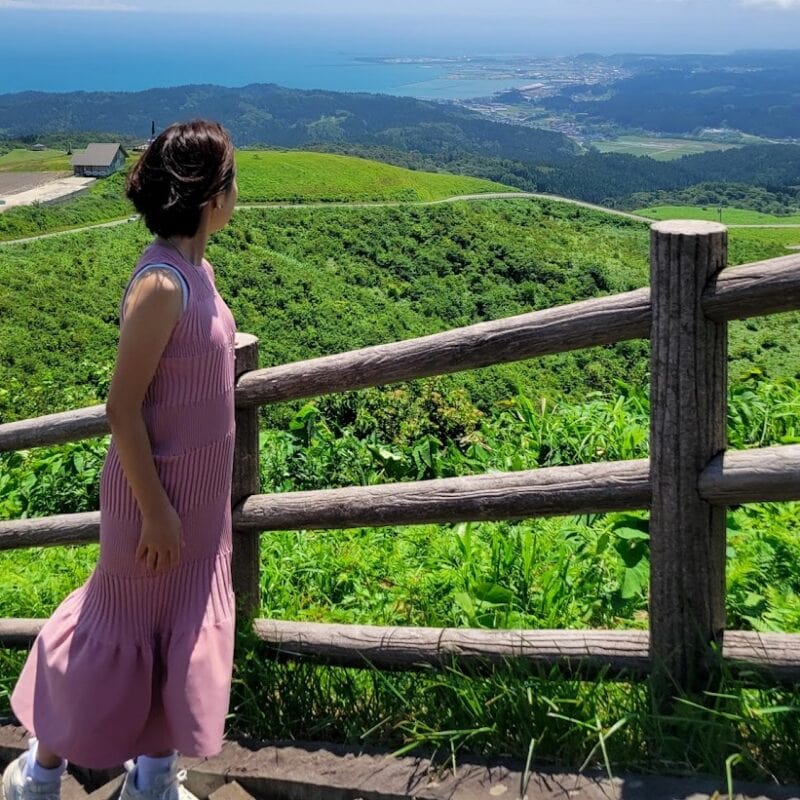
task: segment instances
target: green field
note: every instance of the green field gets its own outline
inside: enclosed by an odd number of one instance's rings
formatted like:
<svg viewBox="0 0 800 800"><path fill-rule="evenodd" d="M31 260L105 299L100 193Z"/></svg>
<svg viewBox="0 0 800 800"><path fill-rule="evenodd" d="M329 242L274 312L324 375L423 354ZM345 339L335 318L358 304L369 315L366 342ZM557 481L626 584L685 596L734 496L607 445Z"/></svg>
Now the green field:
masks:
<svg viewBox="0 0 800 800"><path fill-rule="evenodd" d="M738 145L698 140L635 136L623 136L615 140L592 142L593 146L602 153L621 153L639 156L646 156L661 161L673 160L683 156L729 149Z"/></svg>
<svg viewBox="0 0 800 800"><path fill-rule="evenodd" d="M48 150L37 152L26 149L14 149L0 157L0 172L30 172L71 171L71 158L62 150Z"/></svg>
<svg viewBox="0 0 800 800"><path fill-rule="evenodd" d="M718 208L713 206L669 206L662 206L636 209L633 213L654 219L662 220L673 219L691 219L719 221L720 217ZM721 221L726 224L739 225L775 224L780 225L800 225L800 214L782 216L767 214L752 210L729 207L723 207Z"/></svg>
<svg viewBox="0 0 800 800"><path fill-rule="evenodd" d="M238 151L237 155L238 181L241 202L268 202L272 201L305 202L354 201L358 202L387 201L431 201L457 195L493 192L516 191L510 187L488 181L464 176L416 171L350 156L298 151Z"/></svg>

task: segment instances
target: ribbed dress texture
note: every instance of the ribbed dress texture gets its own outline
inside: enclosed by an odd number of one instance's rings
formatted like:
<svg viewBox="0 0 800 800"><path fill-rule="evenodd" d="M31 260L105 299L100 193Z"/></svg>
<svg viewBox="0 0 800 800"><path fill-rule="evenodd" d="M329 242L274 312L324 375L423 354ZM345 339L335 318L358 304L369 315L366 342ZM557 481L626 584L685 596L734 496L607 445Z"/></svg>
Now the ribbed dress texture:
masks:
<svg viewBox="0 0 800 800"><path fill-rule="evenodd" d="M19 721L47 747L81 767L103 769L121 765L127 759L172 748L190 757L211 756L220 751L230 694L233 656L235 611L231 577L232 534L230 500L234 443L234 318L217 291L210 265L195 266L170 247L153 244L143 253L130 278L149 263L168 263L183 275L189 288L188 304L173 331L145 397L142 408L158 475L182 522L184 541L178 566L165 573L154 573L135 558L142 522L138 504L123 472L113 435L100 478L100 555L88 582L67 596L42 628L33 645L12 696L11 705Z"/></svg>

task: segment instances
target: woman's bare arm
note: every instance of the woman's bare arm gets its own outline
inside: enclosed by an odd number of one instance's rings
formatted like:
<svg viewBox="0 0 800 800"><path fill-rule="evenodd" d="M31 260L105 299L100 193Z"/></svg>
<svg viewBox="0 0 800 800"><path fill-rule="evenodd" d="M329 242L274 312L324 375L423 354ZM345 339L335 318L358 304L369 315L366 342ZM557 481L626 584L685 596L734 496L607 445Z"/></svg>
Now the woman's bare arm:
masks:
<svg viewBox="0 0 800 800"><path fill-rule="evenodd" d="M173 528L177 516L159 478L153 458L151 444L142 413L142 404L170 335L182 312L182 291L177 279L168 270L149 269L131 288L123 312L117 361L106 404L107 417L117 447L120 463L144 518L143 534L156 523ZM167 563L171 560L171 541L153 542L147 565L156 568L160 554Z"/></svg>

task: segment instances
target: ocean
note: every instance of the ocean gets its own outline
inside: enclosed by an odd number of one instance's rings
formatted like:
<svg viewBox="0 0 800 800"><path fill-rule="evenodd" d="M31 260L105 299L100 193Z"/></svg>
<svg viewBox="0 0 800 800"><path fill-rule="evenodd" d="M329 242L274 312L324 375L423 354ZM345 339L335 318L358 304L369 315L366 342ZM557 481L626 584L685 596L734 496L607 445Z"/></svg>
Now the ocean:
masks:
<svg viewBox="0 0 800 800"><path fill-rule="evenodd" d="M255 83L273 83L292 88L381 93L429 98L456 99L481 96L522 83L511 80L451 79L445 66L434 63L376 63L359 59L395 57L465 56L462 37L431 37L410 28L404 35L384 27L354 30L353 21L294 16L260 15L191 15L93 12L16 11L0 6L0 93L27 91L133 91L190 84L211 84L234 87Z"/></svg>

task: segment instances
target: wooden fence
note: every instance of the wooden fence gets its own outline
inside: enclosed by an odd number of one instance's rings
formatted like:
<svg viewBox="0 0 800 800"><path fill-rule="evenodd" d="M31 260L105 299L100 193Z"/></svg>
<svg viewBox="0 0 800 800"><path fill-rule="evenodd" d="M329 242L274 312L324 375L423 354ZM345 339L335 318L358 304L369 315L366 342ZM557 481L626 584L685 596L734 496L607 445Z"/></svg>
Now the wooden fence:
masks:
<svg viewBox="0 0 800 800"><path fill-rule="evenodd" d="M607 677L649 675L658 683L690 690L706 687L723 665L734 672L758 672L779 683L800 681L800 635L724 631L726 506L750 502L800 499L800 445L732 452L726 451L726 377L727 321L800 308L800 254L726 269L727 232L716 223L674 221L655 224L651 230L651 288L581 302L414 339L267 369L257 369L257 339L244 333L237 336L237 433L232 495L234 534L233 573L241 618L253 621L255 634L282 657L308 658L342 666L405 669L453 664L478 668L514 659L586 676L602 671ZM652 341L650 459L384 485L261 495L258 468L258 408L263 404L300 399L650 336ZM651 564L649 630L486 630L315 624L254 619L259 610L259 542L262 532L492 520L650 508ZM103 405L0 426L0 452L61 443L108 433ZM89 543L99 540L99 512L0 522L0 549ZM44 620L7 619L0 621L0 646L29 647Z"/></svg>

